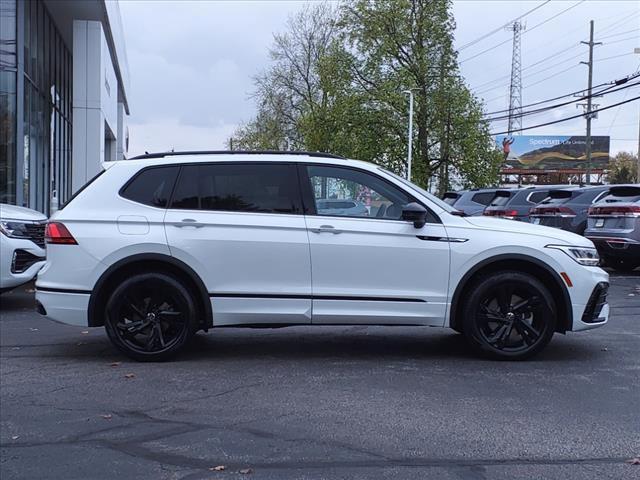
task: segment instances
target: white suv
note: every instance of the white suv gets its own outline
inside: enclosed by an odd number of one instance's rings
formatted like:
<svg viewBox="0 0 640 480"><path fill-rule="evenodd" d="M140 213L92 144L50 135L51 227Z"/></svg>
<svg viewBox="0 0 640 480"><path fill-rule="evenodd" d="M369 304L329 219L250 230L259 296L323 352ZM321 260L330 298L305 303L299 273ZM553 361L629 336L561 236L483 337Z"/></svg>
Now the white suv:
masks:
<svg viewBox="0 0 640 480"><path fill-rule="evenodd" d="M597 252L590 240L561 230L495 218L458 216L459 212L422 189L373 164L313 153L243 152L174 152L148 155L113 163L52 217L47 229L48 259L38 276L36 296L40 313L60 322L87 327L104 326L112 342L124 353L138 360L162 360L182 350L196 331L222 326L267 327L290 325L414 325L448 327L463 333L474 348L495 358L524 359L541 350L556 332L584 330L606 324L609 312L606 297L609 275L599 268ZM366 209L336 209L326 200L342 199L365 205Z"/></svg>

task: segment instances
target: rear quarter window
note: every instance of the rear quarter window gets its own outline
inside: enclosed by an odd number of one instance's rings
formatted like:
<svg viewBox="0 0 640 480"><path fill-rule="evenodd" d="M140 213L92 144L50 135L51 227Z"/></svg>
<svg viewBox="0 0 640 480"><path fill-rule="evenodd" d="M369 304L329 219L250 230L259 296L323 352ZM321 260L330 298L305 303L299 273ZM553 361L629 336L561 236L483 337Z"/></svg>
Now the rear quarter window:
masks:
<svg viewBox="0 0 640 480"><path fill-rule="evenodd" d="M145 169L141 171L127 184L123 188L120 193L122 197L142 204L160 208L166 208L178 174L179 166L168 166L166 167L154 167Z"/></svg>

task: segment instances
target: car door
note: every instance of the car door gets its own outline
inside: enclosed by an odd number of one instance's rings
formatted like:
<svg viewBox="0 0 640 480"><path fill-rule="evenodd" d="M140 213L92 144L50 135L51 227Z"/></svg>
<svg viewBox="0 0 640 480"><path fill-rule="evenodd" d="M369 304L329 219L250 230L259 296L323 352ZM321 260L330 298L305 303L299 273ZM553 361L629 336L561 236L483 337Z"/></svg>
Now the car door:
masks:
<svg viewBox="0 0 640 480"><path fill-rule="evenodd" d="M296 168L295 164L266 162L244 163L219 163L183 165L176 185L171 204L165 216L165 229L171 254L191 266L202 278L211 297L214 325L277 323L286 324L305 324L311 322L311 270L308 239L302 207Z"/></svg>
<svg viewBox="0 0 640 480"><path fill-rule="evenodd" d="M401 219L403 205L416 200L399 187L380 176L362 169L320 164L309 164L300 167L312 264L313 323L326 324L354 323L371 324L400 324L443 325L447 300L449 269L449 248L444 227L436 216L430 212L427 225L416 229L412 223ZM349 209L338 215L333 211L320 208L328 199L341 199L353 201L362 208Z"/></svg>

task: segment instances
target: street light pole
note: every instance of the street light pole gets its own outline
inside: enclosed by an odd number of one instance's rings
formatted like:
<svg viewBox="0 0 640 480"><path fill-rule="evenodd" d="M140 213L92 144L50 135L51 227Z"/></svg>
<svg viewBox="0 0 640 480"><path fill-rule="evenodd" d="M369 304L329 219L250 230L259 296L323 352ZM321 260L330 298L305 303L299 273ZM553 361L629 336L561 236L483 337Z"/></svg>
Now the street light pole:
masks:
<svg viewBox="0 0 640 480"><path fill-rule="evenodd" d="M413 128L413 90L405 90L402 92L409 95L409 114L408 137L408 148L407 171L407 180L411 181L412 159Z"/></svg>

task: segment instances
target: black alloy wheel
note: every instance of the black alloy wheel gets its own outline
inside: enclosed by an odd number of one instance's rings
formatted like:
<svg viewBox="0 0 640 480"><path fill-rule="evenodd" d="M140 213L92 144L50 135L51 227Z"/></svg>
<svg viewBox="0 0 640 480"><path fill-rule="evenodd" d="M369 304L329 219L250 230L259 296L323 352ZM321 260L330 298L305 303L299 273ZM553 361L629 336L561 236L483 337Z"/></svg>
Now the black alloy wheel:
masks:
<svg viewBox="0 0 640 480"><path fill-rule="evenodd" d="M159 361L168 359L183 349L195 332L197 323L195 303L186 288L176 279L169 275L158 273L147 273L132 276L120 284L112 293L107 303L105 325L109 338L115 346L129 357L143 361Z"/></svg>
<svg viewBox="0 0 640 480"><path fill-rule="evenodd" d="M475 349L495 359L519 360L528 358L537 353L547 345L554 333L557 321L556 308L553 298L546 287L536 278L528 274L517 272L505 271L482 277L475 282L464 306L463 330L467 339Z"/></svg>

